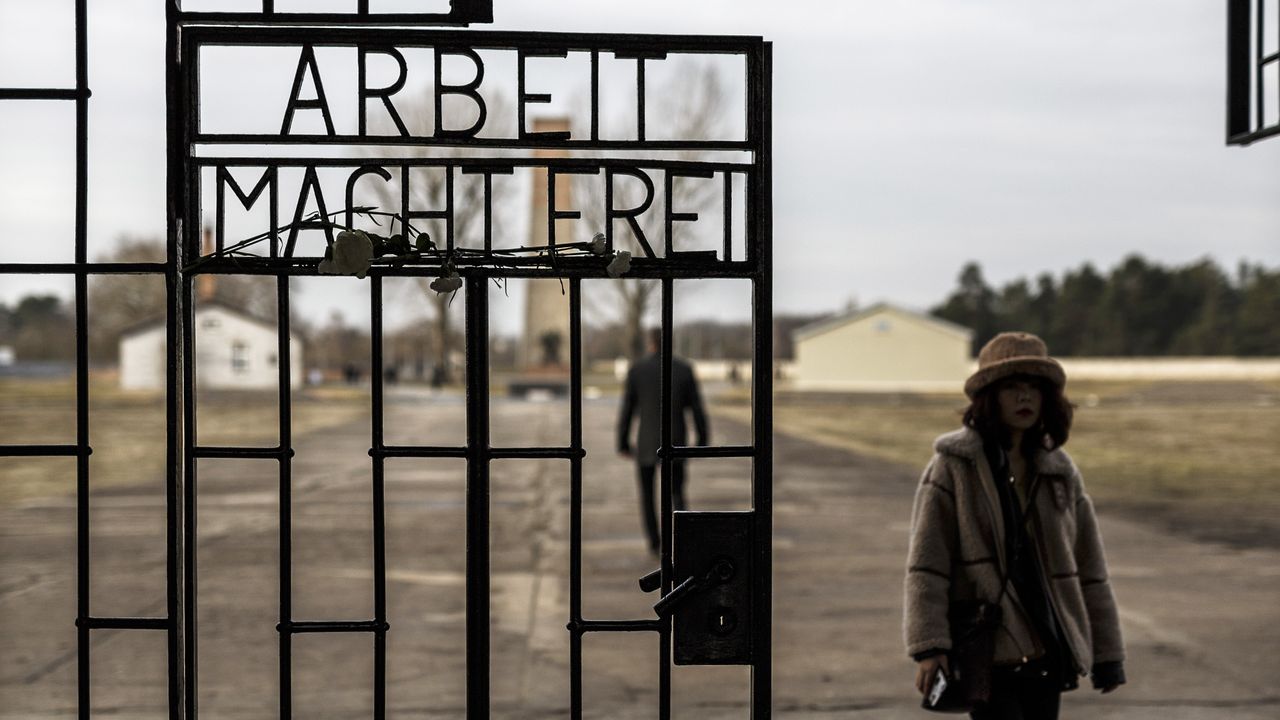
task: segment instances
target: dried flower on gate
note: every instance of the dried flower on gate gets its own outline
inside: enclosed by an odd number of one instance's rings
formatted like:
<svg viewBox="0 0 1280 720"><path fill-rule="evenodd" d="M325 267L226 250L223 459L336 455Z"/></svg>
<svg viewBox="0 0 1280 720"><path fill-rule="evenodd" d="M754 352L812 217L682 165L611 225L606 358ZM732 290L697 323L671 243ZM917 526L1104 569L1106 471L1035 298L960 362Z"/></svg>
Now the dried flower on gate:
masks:
<svg viewBox="0 0 1280 720"><path fill-rule="evenodd" d="M626 273L630 269L631 253L627 251L617 251L608 265L606 269L607 274L612 278L617 278Z"/></svg>
<svg viewBox="0 0 1280 720"><path fill-rule="evenodd" d="M317 269L321 274L340 275L353 275L362 279L366 276L374 256L374 242L365 232L358 230L345 230L336 237L332 246L327 249L324 259L320 262Z"/></svg>

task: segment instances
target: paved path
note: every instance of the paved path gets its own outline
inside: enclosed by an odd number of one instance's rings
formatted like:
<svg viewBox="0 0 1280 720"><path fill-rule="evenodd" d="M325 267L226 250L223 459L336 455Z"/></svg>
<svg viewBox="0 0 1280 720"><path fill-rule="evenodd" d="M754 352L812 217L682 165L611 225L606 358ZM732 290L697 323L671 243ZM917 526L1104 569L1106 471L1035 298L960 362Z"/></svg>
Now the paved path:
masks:
<svg viewBox="0 0 1280 720"><path fill-rule="evenodd" d="M775 451L775 708L783 718L918 718L910 663L900 651L901 571L915 471L781 436ZM1280 647L1280 552L1229 548L1186 540L1110 514L1102 507L1103 525L1130 650L1130 684L1107 699L1083 690L1066 698L1064 718L1255 719L1280 717L1280 691L1274 690L1274 658ZM274 466L266 461L204 461L200 467L200 716L241 720L277 717L278 528ZM464 463L392 460L387 469L388 577L388 700L392 718L456 718L464 711ZM493 716L512 719L567 716L567 461L498 461L492 470ZM75 675L73 505L66 499L50 499L0 511L0 718L72 717ZM366 619L373 614L367 423L311 435L298 449L294 485L293 611L295 619ZM654 565L642 549L630 466L612 453L613 400L587 403L584 506L585 612L592 618L649 617L652 599L638 592L634 581ZM94 496L94 614L155 615L163 608L163 497L154 485ZM368 718L373 646L365 635L298 636L293 645L295 718ZM106 714L131 718L163 717L165 695L163 634L98 632L94 644L94 705ZM655 718L657 640L644 634L586 640L587 718ZM677 668L673 673L676 718L745 718L748 674L743 668ZM494 444L525 445L567 443L564 404L494 401ZM407 395L389 406L388 425L397 442L461 442L459 403ZM749 505L749 463L733 458L694 462L690 495L695 509L746 509ZM746 428L721 422L714 429L717 443L745 443Z"/></svg>

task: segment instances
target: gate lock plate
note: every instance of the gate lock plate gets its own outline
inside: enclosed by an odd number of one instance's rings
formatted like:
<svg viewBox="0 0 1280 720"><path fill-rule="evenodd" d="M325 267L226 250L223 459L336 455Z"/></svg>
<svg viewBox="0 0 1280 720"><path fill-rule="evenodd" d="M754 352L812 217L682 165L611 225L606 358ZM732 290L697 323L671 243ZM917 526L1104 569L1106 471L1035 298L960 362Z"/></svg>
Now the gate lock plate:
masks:
<svg viewBox="0 0 1280 720"><path fill-rule="evenodd" d="M674 661L675 665L720 665L753 664L752 639L753 616L751 599L752 577L751 558L754 512L715 512L679 511L674 513L674 576L678 583L687 578L694 580L698 587L675 604L673 611Z"/></svg>

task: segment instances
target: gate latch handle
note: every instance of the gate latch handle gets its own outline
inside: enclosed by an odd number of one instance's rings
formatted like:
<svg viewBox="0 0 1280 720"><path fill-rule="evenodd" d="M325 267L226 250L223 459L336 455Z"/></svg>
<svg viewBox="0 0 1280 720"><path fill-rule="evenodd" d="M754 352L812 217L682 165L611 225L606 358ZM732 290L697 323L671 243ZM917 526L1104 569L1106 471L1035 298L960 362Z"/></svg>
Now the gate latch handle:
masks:
<svg viewBox="0 0 1280 720"><path fill-rule="evenodd" d="M638 580L641 591L648 593L657 590L661 584L661 567L647 574Z"/></svg>
<svg viewBox="0 0 1280 720"><path fill-rule="evenodd" d="M661 618L669 616L677 606L694 593L705 588L718 580L723 582L734 575L733 564L726 559L720 559L708 571L700 576L696 575L688 577L656 602L653 607L656 614ZM641 578L639 583L642 590L650 592L660 587L661 570L659 569Z"/></svg>

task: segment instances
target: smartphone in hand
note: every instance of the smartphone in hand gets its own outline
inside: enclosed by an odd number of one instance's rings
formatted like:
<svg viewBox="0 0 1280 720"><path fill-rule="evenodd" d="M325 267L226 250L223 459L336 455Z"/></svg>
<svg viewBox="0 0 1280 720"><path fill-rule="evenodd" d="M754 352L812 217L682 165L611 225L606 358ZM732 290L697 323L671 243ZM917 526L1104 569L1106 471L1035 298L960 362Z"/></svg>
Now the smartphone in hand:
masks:
<svg viewBox="0 0 1280 720"><path fill-rule="evenodd" d="M948 682L946 674L942 667L938 667L933 678L928 695L927 702L930 707L936 706L946 690Z"/></svg>

